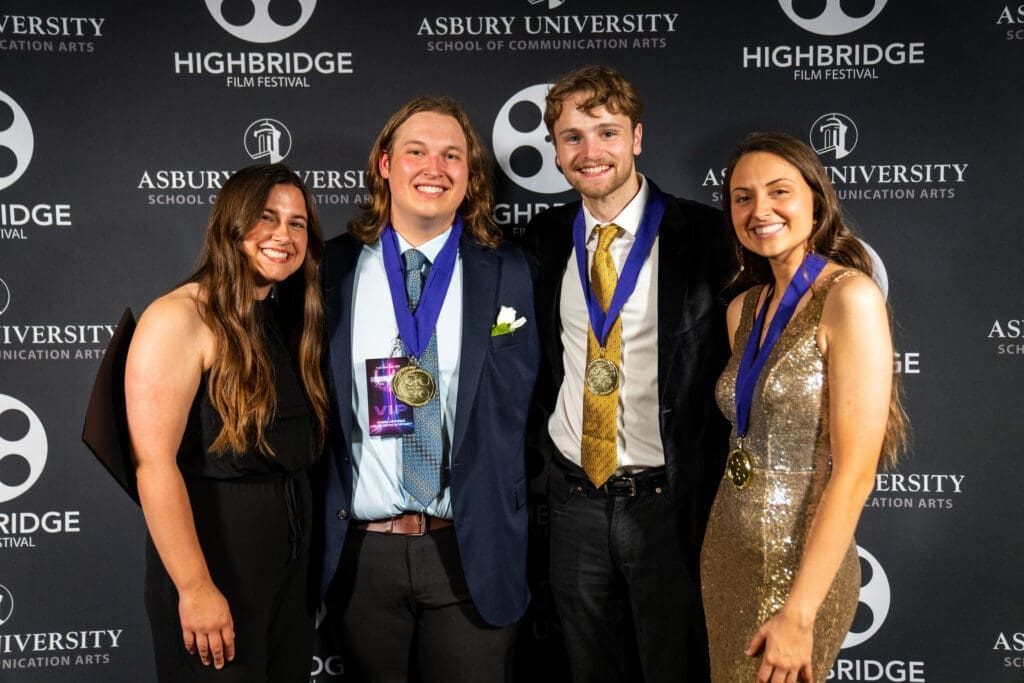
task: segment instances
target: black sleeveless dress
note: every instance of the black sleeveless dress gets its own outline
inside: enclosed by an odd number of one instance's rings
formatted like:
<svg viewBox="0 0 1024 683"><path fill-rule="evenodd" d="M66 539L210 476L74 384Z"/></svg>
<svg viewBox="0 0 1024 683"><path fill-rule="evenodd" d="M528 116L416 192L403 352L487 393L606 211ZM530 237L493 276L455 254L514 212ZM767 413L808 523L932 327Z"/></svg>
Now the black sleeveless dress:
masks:
<svg viewBox="0 0 1024 683"><path fill-rule="evenodd" d="M314 460L316 444L313 417L278 320L275 301L258 302L256 313L261 319L265 343L273 362L278 413L265 434L275 454L272 458L254 450L241 454L229 452L219 456L208 451L221 429L222 419L210 402L205 373L192 406L177 457L187 488L199 541L214 582L229 603L236 633L236 657L221 670L203 666L198 656L189 654L183 647L177 592L151 541L147 539L145 596L153 637L156 663L159 681L308 681L313 649L313 617L308 598L307 587L312 514L312 499L307 470Z"/></svg>

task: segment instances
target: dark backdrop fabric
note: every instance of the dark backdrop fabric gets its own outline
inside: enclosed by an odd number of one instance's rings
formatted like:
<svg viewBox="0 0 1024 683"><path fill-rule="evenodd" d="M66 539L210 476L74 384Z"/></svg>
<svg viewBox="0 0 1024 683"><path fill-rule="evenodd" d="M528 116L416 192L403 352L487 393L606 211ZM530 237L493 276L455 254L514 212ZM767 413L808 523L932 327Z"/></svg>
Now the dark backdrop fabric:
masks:
<svg viewBox="0 0 1024 683"><path fill-rule="evenodd" d="M191 271L213 197L230 171L257 161L281 159L301 172L317 198L327 237L340 233L366 193L362 174L370 144L390 113L416 93L444 93L460 99L495 152L496 218L511 236L519 236L534 213L574 197L557 170L541 118L545 85L572 68L596 62L614 66L635 83L646 102L641 168L671 193L718 205L726 156L747 130L779 129L798 135L818 148L850 217L883 262L896 323L896 359L914 432L912 452L894 471L880 474L857 531L865 577L858 617L832 674L835 681L1024 681L1024 521L1019 502L1024 476L1020 388L1024 370L1024 328L1021 212L1024 7L1002 1L702 2L575 0L458 0L441 3L329 1L200 1L6 0L0 7L0 681L152 681L151 648L142 602L143 523L141 514L80 442L82 420L99 359L126 304L137 311ZM518 650L520 680L568 680L544 573L547 512L541 491L545 453L531 449L534 598ZM342 662L323 645L311 664L310 681L344 681Z"/></svg>

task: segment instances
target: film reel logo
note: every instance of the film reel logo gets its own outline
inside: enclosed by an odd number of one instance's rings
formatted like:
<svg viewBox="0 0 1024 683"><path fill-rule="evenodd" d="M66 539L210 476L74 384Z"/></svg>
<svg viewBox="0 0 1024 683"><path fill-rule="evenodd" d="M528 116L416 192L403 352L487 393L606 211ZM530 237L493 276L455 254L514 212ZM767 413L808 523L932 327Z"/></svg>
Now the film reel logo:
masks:
<svg viewBox="0 0 1024 683"><path fill-rule="evenodd" d="M504 103L496 118L492 133L492 145L497 162L504 173L519 186L529 191L541 194L557 194L569 190L570 186L556 165L555 149L543 120L545 97L552 84L543 83L530 86L517 92Z"/></svg>
<svg viewBox="0 0 1024 683"><path fill-rule="evenodd" d="M6 623L11 617L13 613L13 605L14 603L13 596L10 591L6 586L0 584L0 626Z"/></svg>
<svg viewBox="0 0 1024 683"><path fill-rule="evenodd" d="M3 279L0 279L0 315L3 315L9 307L11 300L11 293L9 287Z"/></svg>
<svg viewBox="0 0 1024 683"><path fill-rule="evenodd" d="M24 111L13 98L0 91L0 191L16 182L28 167L31 159L34 147L34 140L32 128L28 118Z"/></svg>
<svg viewBox="0 0 1024 683"><path fill-rule="evenodd" d="M859 30L875 19L884 8L888 0L874 0L870 5L870 9L856 15L847 13L843 6L843 0L826 0L824 9L813 16L805 16L795 9L796 0L779 0L779 4L788 18L801 28L809 32L825 36L833 36L844 35Z"/></svg>
<svg viewBox="0 0 1024 683"><path fill-rule="evenodd" d="M47 459L48 442L42 423L34 412L24 403L12 397L0 393L0 504L16 498L26 491L37 481L43 470Z"/></svg>
<svg viewBox="0 0 1024 683"><path fill-rule="evenodd" d="M858 545L858 556L870 567L870 577L866 583L862 585L859 597L859 602L867 607L871 615L871 619L866 629L862 631L854 631L852 627L843 642L841 649L857 646L867 641L882 627L888 614L891 601L891 590L887 576L880 562L870 553Z"/></svg>
<svg viewBox="0 0 1024 683"><path fill-rule="evenodd" d="M317 0L206 0L207 8L217 23L230 34L245 41L255 43L274 43L290 37L303 28L313 14Z"/></svg>

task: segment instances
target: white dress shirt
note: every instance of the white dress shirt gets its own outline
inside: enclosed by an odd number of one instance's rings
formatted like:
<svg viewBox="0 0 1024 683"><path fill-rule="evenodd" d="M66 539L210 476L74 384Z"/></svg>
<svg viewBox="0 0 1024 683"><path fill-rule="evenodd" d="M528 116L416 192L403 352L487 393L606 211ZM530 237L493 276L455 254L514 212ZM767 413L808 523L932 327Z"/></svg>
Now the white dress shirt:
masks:
<svg viewBox="0 0 1024 683"><path fill-rule="evenodd" d="M640 271L637 286L621 310L622 330L622 351L617 418L617 451L619 467L657 467L665 464L659 424L658 371L657 283L659 242L657 237ZM550 435L561 454L576 464L581 464L583 398L589 319L574 251L570 256L563 278L560 299L561 336L565 374L549 424ZM586 225L587 268L588 278L598 240L594 228L613 223L623 229L609 247L616 270L620 275L627 256L636 241L636 235L650 191L648 182L641 176L640 191L613 220L603 224L583 208Z"/></svg>

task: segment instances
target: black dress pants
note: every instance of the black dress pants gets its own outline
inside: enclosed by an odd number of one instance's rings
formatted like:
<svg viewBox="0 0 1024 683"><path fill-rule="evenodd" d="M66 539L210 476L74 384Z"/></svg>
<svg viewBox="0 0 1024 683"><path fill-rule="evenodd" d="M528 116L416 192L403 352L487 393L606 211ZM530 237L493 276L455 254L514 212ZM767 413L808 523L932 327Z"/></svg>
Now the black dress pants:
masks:
<svg viewBox="0 0 1024 683"><path fill-rule="evenodd" d="M511 680L512 650L516 631L515 626L496 628L483 621L471 600L461 566L454 527L447 527L419 536L390 535L349 529L338 570L326 599L327 613L345 668L345 682L397 683L407 681L426 683L504 683Z"/></svg>
<svg viewBox="0 0 1024 683"><path fill-rule="evenodd" d="M628 487L619 487L623 495L611 495L594 488L581 469L562 458L552 462L549 484L551 550L550 580L554 602L560 618L575 683L702 682L709 680L707 638L697 580L687 567L678 530L677 511L663 482L662 468L639 475L636 495L628 495Z"/></svg>
<svg viewBox="0 0 1024 683"><path fill-rule="evenodd" d="M203 665L198 655L189 654L184 647L178 610L178 595L151 541L147 538L145 596L153 637L158 681L165 683L208 681L215 683L297 683L309 680L314 642L313 616L307 591L312 506L310 484L305 471L290 475L267 475L238 480L191 479L187 483L200 543L214 582L225 597L231 611L236 637L236 658L220 670Z"/></svg>

